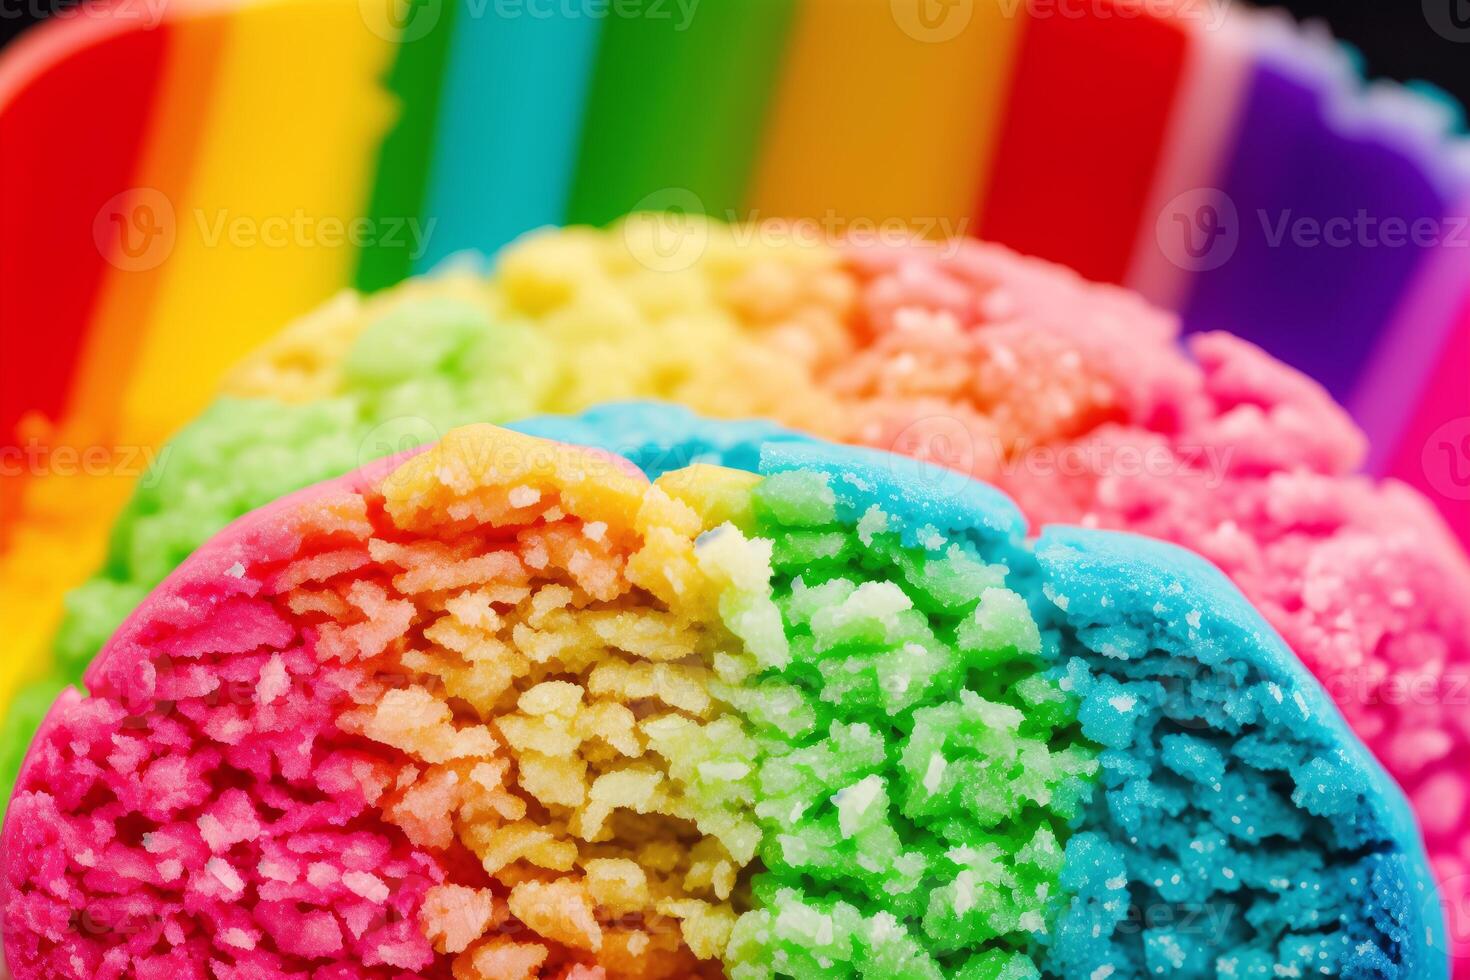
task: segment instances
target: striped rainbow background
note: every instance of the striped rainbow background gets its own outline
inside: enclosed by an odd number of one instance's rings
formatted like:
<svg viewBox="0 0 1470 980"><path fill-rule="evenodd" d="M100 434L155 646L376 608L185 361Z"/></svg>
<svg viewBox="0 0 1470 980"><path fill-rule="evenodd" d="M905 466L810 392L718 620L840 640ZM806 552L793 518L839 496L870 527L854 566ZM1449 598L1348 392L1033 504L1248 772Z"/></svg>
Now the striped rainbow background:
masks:
<svg viewBox="0 0 1470 980"><path fill-rule="evenodd" d="M0 60L0 444L115 447L118 457L159 442L206 403L225 368L284 324L344 287L379 288L465 249L491 251L533 226L607 221L635 207L690 207L737 219L804 215L824 227L904 220L933 233L971 233L1069 264L1091 278L1128 284L1181 313L1190 329L1231 328L1314 375L1350 407L1373 439L1371 469L1418 485L1470 541L1470 514L1453 451L1436 464L1445 424L1470 416L1470 148L1446 100L1361 82L1350 53L1280 18L1188 0L850 0L116 0L43 25ZM26 525L119 505L135 471L61 482L8 471L0 490L4 535L23 539ZM1278 223L1353 217L1432 221L1434 247L1273 242ZM1236 235L1222 238L1203 222L1232 210Z"/></svg>

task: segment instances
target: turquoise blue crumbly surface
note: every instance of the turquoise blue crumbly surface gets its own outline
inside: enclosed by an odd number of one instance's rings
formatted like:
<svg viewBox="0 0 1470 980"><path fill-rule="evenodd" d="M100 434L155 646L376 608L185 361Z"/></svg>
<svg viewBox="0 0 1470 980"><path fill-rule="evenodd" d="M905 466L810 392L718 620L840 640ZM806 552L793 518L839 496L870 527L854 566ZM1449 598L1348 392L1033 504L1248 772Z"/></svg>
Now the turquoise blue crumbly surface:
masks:
<svg viewBox="0 0 1470 980"><path fill-rule="evenodd" d="M665 402L619 402L597 407L573 416L541 416L509 424L505 427L537 437L607 450L628 458L654 480L665 473L695 464L711 464L753 472L759 470L762 448L777 445L820 445L810 437L764 421L717 421L704 418L682 407Z"/></svg>
<svg viewBox="0 0 1470 980"><path fill-rule="evenodd" d="M1008 585L1024 592L1039 623L1054 675L1080 699L1080 732L1101 749L1102 782L1067 843L1060 884L1072 897L1036 937L1036 957L1048 975L1101 979L1124 976L1434 978L1448 975L1442 917L1413 816L1399 790L1351 733L1323 691L1248 602L1212 565L1180 548L1130 535L1053 526L1028 543L1024 519L1006 497L991 488L913 461L867 450L826 445L763 426L709 422L682 411L637 405L605 408L575 420L538 420L521 427L538 435L625 452L655 472L692 461L721 462L769 474L802 470L828 473L843 519L856 521L875 503L903 529L905 544L922 547L928 537L968 538L985 559L1011 567ZM764 441L758 455L743 439Z"/></svg>
<svg viewBox="0 0 1470 980"><path fill-rule="evenodd" d="M1175 910L1141 933L1133 953L1148 975L1298 976L1437 977L1448 975L1444 923L1412 811L1400 791L1349 729L1322 689L1253 608L1214 567L1184 549L1131 535L1052 526L1043 532L1035 548L1045 594L1062 613L1067 675L1085 701L1080 713L1084 734L1103 746L1103 804L1074 839L1067 870L1126 868L1138 907ZM1095 872L1071 918L1058 925L1060 963L1086 969L1119 943L1094 936L1093 925L1115 921ZM1129 711L1116 710L1116 698L1135 701ZM1193 915L1192 929L1178 924Z"/></svg>

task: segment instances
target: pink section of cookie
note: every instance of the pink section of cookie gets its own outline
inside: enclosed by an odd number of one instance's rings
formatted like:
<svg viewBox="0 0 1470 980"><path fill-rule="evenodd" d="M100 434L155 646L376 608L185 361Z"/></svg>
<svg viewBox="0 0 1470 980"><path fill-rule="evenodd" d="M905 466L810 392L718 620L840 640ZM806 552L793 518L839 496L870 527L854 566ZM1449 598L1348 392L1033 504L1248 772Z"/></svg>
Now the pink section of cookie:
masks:
<svg viewBox="0 0 1470 980"><path fill-rule="evenodd" d="M5 915L5 959L16 980L70 976L216 980L398 980L450 977L450 961L435 951L424 917L436 888L451 878L477 886L489 883L477 859L446 841L431 849L410 832L417 825L391 805L409 788L430 786L410 757L340 719L402 693L403 675L386 667L417 610L389 587L413 577L375 563L371 548L394 548L397 531L385 514L380 485L412 452L294 494L246 516L214 537L160 585L117 631L86 674L89 699L68 691L59 700L32 745L7 816L0 853L0 907ZM545 969L558 980L605 980L602 969L551 962ZM647 479L632 463L611 453L586 452L632 477ZM469 453L485 447L468 438L456 444Z"/></svg>
<svg viewBox="0 0 1470 980"><path fill-rule="evenodd" d="M333 574L356 548L365 552L373 495L362 491L388 465L298 494L237 522L176 572L123 626L89 671L90 700L64 694L32 747L4 828L6 959L16 980L62 976L190 978L225 980L395 978L421 974L435 957L418 924L418 908L445 870L379 817L372 806L393 775L334 724L342 708L380 697L378 685L353 664L321 659L316 632L306 620L284 614L276 582Z"/></svg>

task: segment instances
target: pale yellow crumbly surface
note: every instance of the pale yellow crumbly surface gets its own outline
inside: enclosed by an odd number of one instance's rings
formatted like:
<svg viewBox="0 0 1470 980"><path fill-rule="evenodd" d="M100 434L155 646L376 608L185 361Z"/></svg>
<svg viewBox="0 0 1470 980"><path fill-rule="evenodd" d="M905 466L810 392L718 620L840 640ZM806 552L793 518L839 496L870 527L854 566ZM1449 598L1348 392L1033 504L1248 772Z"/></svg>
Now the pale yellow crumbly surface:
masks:
<svg viewBox="0 0 1470 980"><path fill-rule="evenodd" d="M442 852L468 851L498 888L448 884L433 889L422 914L423 929L464 980L527 976L565 951L592 957L613 976L686 977L722 953L735 922L738 872L754 859L760 835L752 811L755 749L736 717L709 693L717 658L741 659L740 645L720 622L721 595L767 588L770 554L731 526L717 555L695 549L695 540L756 478L704 466L684 473L666 489L590 453L481 426L453 431L441 444L400 466L382 485L384 513L366 547L379 575L323 590L307 579L287 595L295 611L330 610L318 651L332 659L374 658L384 690L341 718L342 728L400 752L407 763L380 776L378 807L416 845ZM325 560L310 578L331 573L334 563Z"/></svg>
<svg viewBox="0 0 1470 980"><path fill-rule="evenodd" d="M506 249L489 279L465 270L450 270L367 299L348 295L292 326L226 377L223 394L307 403L342 391L348 351L369 324L430 297L460 301L481 309L490 322L529 325L526 350L508 386L525 386L532 411L569 413L612 399L665 398L717 417L772 417L818 433L835 433L849 423L836 403L813 379L850 353L852 342L845 321L856 299L856 285L834 249L782 240L768 244L754 230L689 218L682 231L700 243L671 260L654 224L633 219L611 232L582 228L533 234Z"/></svg>

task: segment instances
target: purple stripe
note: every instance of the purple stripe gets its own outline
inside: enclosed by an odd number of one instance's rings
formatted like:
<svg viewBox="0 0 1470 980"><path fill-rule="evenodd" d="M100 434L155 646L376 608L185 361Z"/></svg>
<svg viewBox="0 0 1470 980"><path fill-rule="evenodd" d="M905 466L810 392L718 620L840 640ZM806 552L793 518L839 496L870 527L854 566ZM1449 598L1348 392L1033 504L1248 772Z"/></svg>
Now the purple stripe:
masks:
<svg viewBox="0 0 1470 980"><path fill-rule="evenodd" d="M1423 117L1406 119L1350 91L1346 73L1323 70L1321 52L1272 51L1255 67L1246 97L1239 140L1219 185L1234 205L1239 239L1232 255L1217 268L1198 273L1185 313L1186 326L1191 330L1227 329L1252 341L1316 378L1341 401L1349 396L1422 263L1437 249L1388 241L1398 229L1381 223L1387 219L1432 221L1437 233L1450 203L1437 187ZM1314 231L1324 239L1313 244Z"/></svg>

